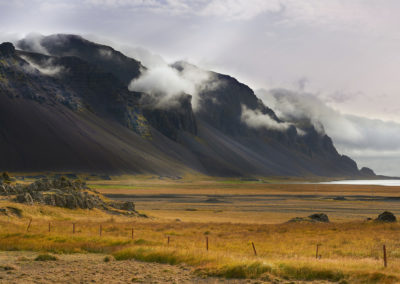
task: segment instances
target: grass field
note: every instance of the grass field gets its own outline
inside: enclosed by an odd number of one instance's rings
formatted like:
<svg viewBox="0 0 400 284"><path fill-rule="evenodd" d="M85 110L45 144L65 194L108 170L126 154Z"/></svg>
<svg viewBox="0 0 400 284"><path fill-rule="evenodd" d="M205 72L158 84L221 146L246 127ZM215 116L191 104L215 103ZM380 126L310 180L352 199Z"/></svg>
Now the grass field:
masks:
<svg viewBox="0 0 400 284"><path fill-rule="evenodd" d="M0 201L0 207L14 207L21 210L22 217L0 216L0 250L51 252L58 254L83 253L95 253L112 254L118 260L134 259L147 262L190 265L199 275L232 278L254 278L267 281L277 278L293 281L329 281L345 283L396 283L400 281L400 224L387 224L365 221L365 217L374 217L384 210L400 213L397 199L400 195L399 187L323 185L295 183L226 180L201 178L197 180L193 178L177 180L148 177L132 178L124 177L109 181L91 181L90 186L105 194L113 194L114 198L134 200L139 211L147 214L149 218L112 216L98 210L71 210L45 206L30 206ZM326 212L333 223L283 223L290 218L309 215L316 212ZM388 255L388 268L383 267L382 248L385 243ZM252 242L256 248L257 256L253 251ZM318 260L315 253L318 244ZM338 196L346 198L337 201ZM207 252L206 239L209 247Z"/></svg>

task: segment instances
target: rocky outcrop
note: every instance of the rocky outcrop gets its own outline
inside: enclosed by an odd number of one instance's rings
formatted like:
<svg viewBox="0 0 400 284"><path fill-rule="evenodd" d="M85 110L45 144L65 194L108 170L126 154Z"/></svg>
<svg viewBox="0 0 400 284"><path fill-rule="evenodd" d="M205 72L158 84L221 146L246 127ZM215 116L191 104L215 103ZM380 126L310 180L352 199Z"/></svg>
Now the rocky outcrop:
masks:
<svg viewBox="0 0 400 284"><path fill-rule="evenodd" d="M115 209L123 211L130 212L131 214L136 213L134 203L130 201L126 202L107 202L103 196L97 192L87 187L85 183L79 180L72 181L64 177L58 177L60 178L48 179L42 179L25 186L19 184L15 185L10 185L6 184L0 185L0 195L9 196L11 200L20 203L31 205L36 204L34 203L73 209L91 209L96 208L109 211L117 212Z"/></svg>
<svg viewBox="0 0 400 284"><path fill-rule="evenodd" d="M0 56L10 56L15 54L15 48L13 44L9 42L5 42L0 44Z"/></svg>
<svg viewBox="0 0 400 284"><path fill-rule="evenodd" d="M322 213L315 213L317 214L313 214L307 217L310 219L317 222L323 222L327 223L330 222L328 216L326 214Z"/></svg>
<svg viewBox="0 0 400 284"><path fill-rule="evenodd" d="M361 168L360 172L362 175L369 176L376 176L375 172L371 169L367 167L362 167L364 168Z"/></svg>
<svg viewBox="0 0 400 284"><path fill-rule="evenodd" d="M328 217L325 213L316 213L306 217L297 217L293 218L288 221L289 223L296 222L309 222L314 223L316 222L329 223L330 221Z"/></svg>
<svg viewBox="0 0 400 284"><path fill-rule="evenodd" d="M391 212L387 211L384 211L384 212L378 215L377 219L375 219L375 221L382 222L396 222L397 220L396 216Z"/></svg>
<svg viewBox="0 0 400 284"><path fill-rule="evenodd" d="M112 202L108 203L108 205L114 208L122 210L131 211L135 211L135 207L134 203L130 201L125 201L127 202Z"/></svg>

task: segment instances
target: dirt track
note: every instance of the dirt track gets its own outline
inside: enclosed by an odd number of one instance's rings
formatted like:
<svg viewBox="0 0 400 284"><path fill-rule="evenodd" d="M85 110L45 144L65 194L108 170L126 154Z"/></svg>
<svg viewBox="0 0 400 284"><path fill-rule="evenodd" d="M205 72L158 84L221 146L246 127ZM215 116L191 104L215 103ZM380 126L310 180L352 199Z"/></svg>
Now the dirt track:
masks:
<svg viewBox="0 0 400 284"><path fill-rule="evenodd" d="M134 261L118 261L104 262L105 255L95 254L82 254L60 255L56 261L33 261L39 253L25 252L0 252L0 283L202 283L263 283L263 282L252 280L230 280L210 278L203 279L195 274L192 269L184 266L175 266Z"/></svg>

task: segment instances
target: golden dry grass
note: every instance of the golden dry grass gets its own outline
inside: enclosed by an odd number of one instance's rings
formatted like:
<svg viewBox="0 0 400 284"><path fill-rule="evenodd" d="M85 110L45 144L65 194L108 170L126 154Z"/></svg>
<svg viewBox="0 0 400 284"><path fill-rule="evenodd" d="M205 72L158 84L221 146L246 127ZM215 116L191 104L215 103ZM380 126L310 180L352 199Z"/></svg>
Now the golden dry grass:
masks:
<svg viewBox="0 0 400 284"><path fill-rule="evenodd" d="M21 218L0 216L0 250L28 250L60 253L91 252L112 253L118 259L135 259L143 261L173 264L185 263L197 268L199 274L226 277L269 279L270 275L295 280L313 280L346 281L350 283L397 283L400 278L400 225L361 221L360 217L368 214L358 214L359 218L344 218L339 222L325 224L317 223L277 223L298 215L304 216L316 203L324 205L324 200L291 201L290 194L316 191L315 185L238 183L208 180L192 181L159 181L153 184L147 178L142 180L128 179L108 182L102 181L93 186L99 190L114 192L120 188L129 194L159 194L169 192L187 194L194 190L198 194L207 194L216 190L219 195L236 193L246 195L265 193L279 193L286 192L288 202L299 211L281 212L243 211L244 206L239 199L238 204L208 204L205 208L201 203L165 204L156 201L142 202L141 206L150 216L157 217L148 219L117 216L111 216L98 210L73 210L44 206L30 206L0 201L0 207L10 206L19 208L23 213ZM328 195L332 192L337 193L371 192L373 188L365 188L350 186L341 187L336 185L332 187L321 187L319 193ZM346 207L362 210L377 203L352 201ZM391 196L396 194L393 188L377 188L373 191L381 194ZM383 243L388 249L388 268L383 268L382 251ZM322 245L318 248L321 259L315 258L317 244ZM257 252L256 257L250 243L254 242ZM164 206L164 210L155 210L152 206ZM31 217L33 221L27 233L27 227ZM209 251L206 251L206 237L209 241ZM49 221L51 226L51 232L47 232ZM75 235L71 232L75 222ZM130 236L134 228L134 239ZM103 235L98 234L101 226ZM139 184L138 189L131 184ZM187 211L189 207L196 210ZM175 221L176 217L183 221ZM270 221L276 224L266 224ZM166 244L169 236L170 243Z"/></svg>

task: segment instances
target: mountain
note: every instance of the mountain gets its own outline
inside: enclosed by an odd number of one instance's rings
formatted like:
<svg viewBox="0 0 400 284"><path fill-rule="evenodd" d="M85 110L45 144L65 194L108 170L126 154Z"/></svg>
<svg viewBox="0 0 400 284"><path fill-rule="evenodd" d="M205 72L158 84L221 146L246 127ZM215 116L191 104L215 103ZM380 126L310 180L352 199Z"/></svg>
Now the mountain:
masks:
<svg viewBox="0 0 400 284"><path fill-rule="evenodd" d="M356 163L348 157L338 154L329 136L317 132L311 124L300 129L283 121L254 94L253 90L230 76L207 71L212 79L209 86L202 86L197 94L198 104L194 110L192 104L194 94L180 94L174 97L174 104L167 107L158 106L156 97L143 92L128 91L128 86L132 79L137 79L148 69L138 61L128 57L110 47L91 42L79 36L59 34L40 38L41 53L28 40L22 40L17 43L18 50L10 43L0 44L0 170L17 171L62 171L108 173L148 173L173 175L194 172L222 176L364 176L375 175L370 169L359 170ZM243 117L244 109L267 119L280 128L256 127L246 122ZM183 62L178 62L170 67L182 73L188 68L198 68Z"/></svg>

